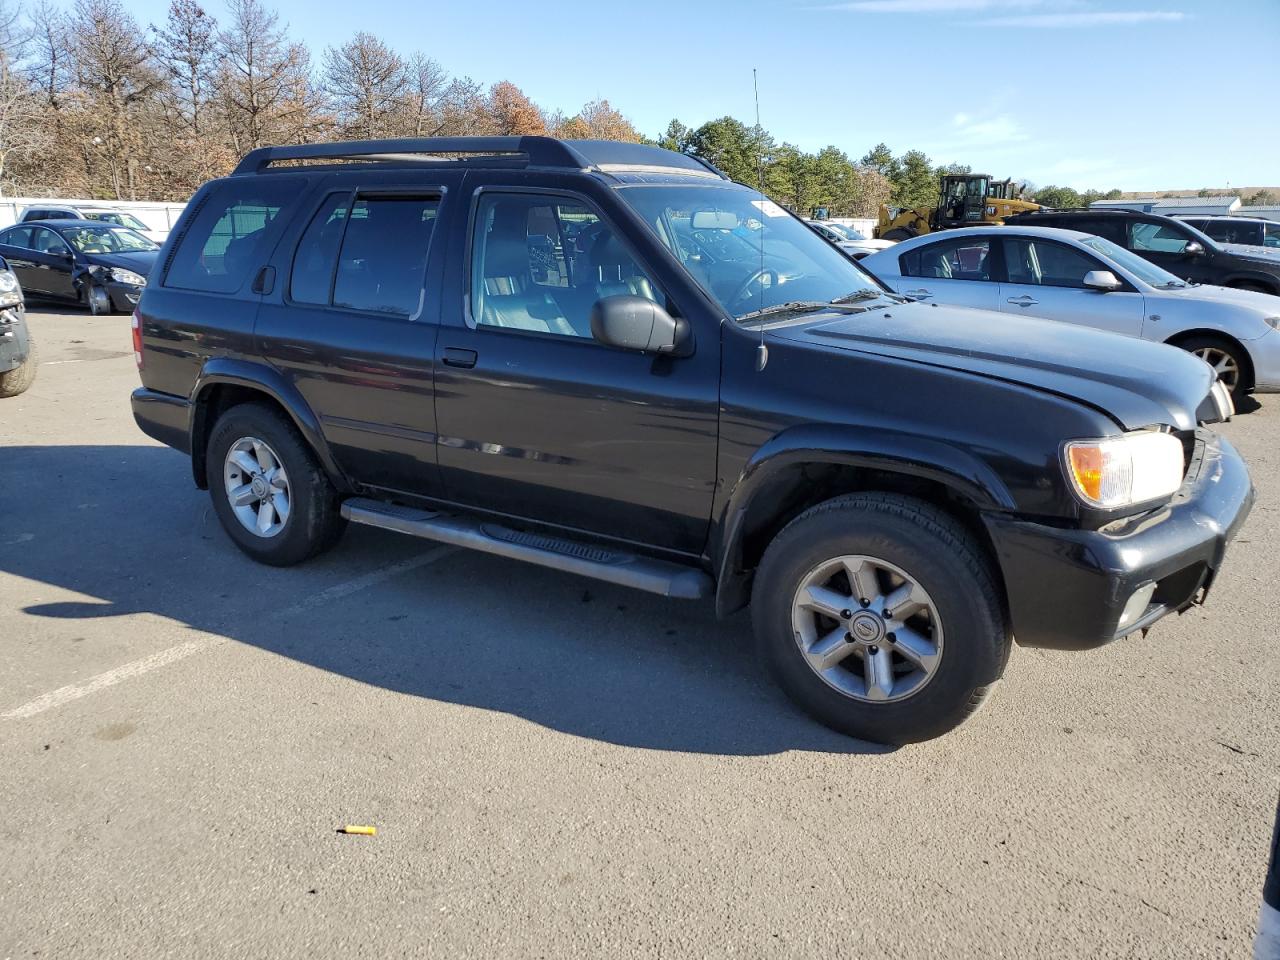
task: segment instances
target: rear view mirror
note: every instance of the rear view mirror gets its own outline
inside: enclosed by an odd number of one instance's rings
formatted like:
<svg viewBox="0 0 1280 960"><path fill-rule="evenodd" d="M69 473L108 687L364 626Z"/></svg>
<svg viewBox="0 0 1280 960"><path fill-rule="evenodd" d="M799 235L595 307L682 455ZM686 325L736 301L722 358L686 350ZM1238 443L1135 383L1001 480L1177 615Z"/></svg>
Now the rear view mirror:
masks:
<svg viewBox="0 0 1280 960"><path fill-rule="evenodd" d="M590 327L594 340L609 346L648 353L674 353L684 338L685 325L670 316L663 307L646 298L633 295L616 295L600 299L593 305L590 316Z"/></svg>
<svg viewBox="0 0 1280 960"><path fill-rule="evenodd" d="M1121 283L1113 272L1105 270L1094 270L1088 272L1083 279L1083 284L1086 288L1106 292L1120 288Z"/></svg>
<svg viewBox="0 0 1280 960"><path fill-rule="evenodd" d="M715 229L722 230L736 229L741 223L737 215L729 211L707 210L698 210L692 214L692 229L699 230Z"/></svg>
<svg viewBox="0 0 1280 960"><path fill-rule="evenodd" d="M1206 251L1204 247L1200 242L1194 241L1190 241L1184 248L1182 253L1186 256L1197 256L1202 254Z"/></svg>

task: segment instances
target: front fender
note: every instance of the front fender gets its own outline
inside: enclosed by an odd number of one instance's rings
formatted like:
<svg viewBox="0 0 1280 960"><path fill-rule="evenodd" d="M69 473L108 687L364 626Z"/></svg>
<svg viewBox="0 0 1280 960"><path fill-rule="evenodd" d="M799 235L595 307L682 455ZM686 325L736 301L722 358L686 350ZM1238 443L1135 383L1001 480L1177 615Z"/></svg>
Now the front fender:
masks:
<svg viewBox="0 0 1280 960"><path fill-rule="evenodd" d="M945 485L980 510L1011 511L1016 505L1005 483L988 464L964 450L940 440L885 429L809 424L790 427L771 438L749 459L731 489L712 534L711 553L717 573L717 612L721 617L744 605L751 575L742 569L742 548L748 511L756 497L780 471L801 464L824 464L856 467L923 479Z"/></svg>
<svg viewBox="0 0 1280 960"><path fill-rule="evenodd" d="M319 419L299 391L274 368L264 363L223 357L212 357L204 363L190 393L190 433L193 471L197 485L202 489L206 487L206 447L208 432L212 425L208 420L208 399L219 384L252 390L269 396L285 411L317 457L336 488L343 492L351 492L351 485L337 464L320 428Z"/></svg>

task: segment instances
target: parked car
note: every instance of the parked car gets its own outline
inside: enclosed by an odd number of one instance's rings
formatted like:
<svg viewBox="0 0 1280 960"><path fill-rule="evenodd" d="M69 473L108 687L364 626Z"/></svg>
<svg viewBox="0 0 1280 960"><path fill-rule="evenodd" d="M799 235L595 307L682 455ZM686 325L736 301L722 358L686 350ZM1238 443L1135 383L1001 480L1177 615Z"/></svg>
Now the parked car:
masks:
<svg viewBox="0 0 1280 960"><path fill-rule="evenodd" d="M7 259L29 298L60 303L75 303L87 307L91 313L130 312L138 302L160 247L129 228L81 220L63 219L23 223L0 231L0 255Z"/></svg>
<svg viewBox="0 0 1280 960"><path fill-rule="evenodd" d="M132 229L158 244L162 243L167 237L169 231L153 229L137 217L127 212L106 208L99 208L79 206L34 206L26 208L20 221L24 223L41 220L84 219L114 224Z"/></svg>
<svg viewBox="0 0 1280 960"><path fill-rule="evenodd" d="M1257 218L1238 216L1180 216L1176 218L1198 229L1228 249L1233 249L1237 246L1249 248L1236 251L1248 255L1258 255L1260 250L1272 256L1280 255L1280 222Z"/></svg>
<svg viewBox="0 0 1280 960"><path fill-rule="evenodd" d="M1041 227L1010 226L967 228L913 238L862 263L897 292L916 299L1068 322L1182 347L1209 363L1237 398L1252 391L1280 393L1280 299L1252 291L1186 283L1152 263L1106 239L1074 231Z"/></svg>
<svg viewBox="0 0 1280 960"><path fill-rule="evenodd" d="M905 301L776 204L689 156L635 144L502 136L263 148L249 153L230 176L203 186L185 212L134 316L134 345L143 386L131 397L136 420L145 433L186 453L229 538L264 564L293 565L332 547L349 521L449 543L678 598L712 597L721 616L750 604L759 651L783 689L834 729L875 741L902 742L940 735L975 710L1004 670L1013 636L1023 645L1080 650L1117 640L1201 601L1254 497L1245 464L1227 441L1203 426L1231 415L1231 399L1205 364L1177 349L1065 324ZM753 231L755 257L732 256L741 229ZM518 619L495 590L495 614Z"/></svg>
<svg viewBox="0 0 1280 960"><path fill-rule="evenodd" d="M13 397L26 391L34 381L38 366L37 348L26 323L24 300L20 284L6 262L0 259L0 398Z"/></svg>
<svg viewBox="0 0 1280 960"><path fill-rule="evenodd" d="M1128 210L1111 209L1060 210L1043 210L1022 214L1006 220L1006 224L1063 228L1101 236L1150 261L1185 281L1251 290L1280 295L1280 260L1229 251L1189 224L1174 218Z"/></svg>
<svg viewBox="0 0 1280 960"><path fill-rule="evenodd" d="M857 231L829 221L805 220L809 226L843 250L855 260L860 260L867 256L893 245L894 241L863 237Z"/></svg>

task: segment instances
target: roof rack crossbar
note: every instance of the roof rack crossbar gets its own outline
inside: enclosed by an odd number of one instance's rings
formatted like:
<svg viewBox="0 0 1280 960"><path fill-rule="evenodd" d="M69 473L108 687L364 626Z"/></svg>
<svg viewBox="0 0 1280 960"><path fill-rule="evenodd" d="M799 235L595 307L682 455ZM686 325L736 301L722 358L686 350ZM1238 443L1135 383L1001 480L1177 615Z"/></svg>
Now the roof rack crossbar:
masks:
<svg viewBox="0 0 1280 960"><path fill-rule="evenodd" d="M592 166L580 153L564 142L550 137L530 136L495 137L396 138L332 143L261 147L247 153L232 174L258 173L275 163L283 161L345 159L371 161L425 159L440 154L489 155L513 155L533 166L585 169Z"/></svg>

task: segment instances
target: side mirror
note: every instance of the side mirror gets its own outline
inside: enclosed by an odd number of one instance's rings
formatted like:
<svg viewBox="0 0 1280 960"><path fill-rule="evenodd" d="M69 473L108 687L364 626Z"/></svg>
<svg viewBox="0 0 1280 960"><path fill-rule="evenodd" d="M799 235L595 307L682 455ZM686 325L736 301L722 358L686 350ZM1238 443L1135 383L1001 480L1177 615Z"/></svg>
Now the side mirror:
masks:
<svg viewBox="0 0 1280 960"><path fill-rule="evenodd" d="M1191 241L1183 248L1183 255L1189 257L1202 255L1205 251L1204 245L1197 241Z"/></svg>
<svg viewBox="0 0 1280 960"><path fill-rule="evenodd" d="M1113 272L1105 270L1095 270L1087 272L1083 279L1083 284L1086 288L1103 292L1108 292L1121 288L1121 283Z"/></svg>
<svg viewBox="0 0 1280 960"><path fill-rule="evenodd" d="M590 326L593 337L598 342L618 348L648 353L670 354L675 352L685 339L686 324L671 317L663 307L646 298L634 295L616 295L600 299L593 305L590 316Z"/></svg>

